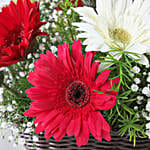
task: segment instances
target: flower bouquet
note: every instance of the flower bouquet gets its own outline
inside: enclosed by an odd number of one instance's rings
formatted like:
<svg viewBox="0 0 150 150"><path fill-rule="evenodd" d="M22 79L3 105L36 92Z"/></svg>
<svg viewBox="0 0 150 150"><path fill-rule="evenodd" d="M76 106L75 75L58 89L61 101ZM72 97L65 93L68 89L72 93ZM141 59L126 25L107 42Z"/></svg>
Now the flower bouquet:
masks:
<svg viewBox="0 0 150 150"><path fill-rule="evenodd" d="M147 0L101 0L46 0L42 2L26 0L11 1L4 6L1 6L0 19L0 89L0 128L10 128L13 134L8 139L16 144L22 141L21 137L25 139L25 144L28 149L32 148L39 149L37 148L46 149L50 148L57 149L78 149L78 147L88 149L96 149L100 148L105 149L150 149L150 121L150 67L149 63L150 59L150 24L149 20L150 2Z"/></svg>

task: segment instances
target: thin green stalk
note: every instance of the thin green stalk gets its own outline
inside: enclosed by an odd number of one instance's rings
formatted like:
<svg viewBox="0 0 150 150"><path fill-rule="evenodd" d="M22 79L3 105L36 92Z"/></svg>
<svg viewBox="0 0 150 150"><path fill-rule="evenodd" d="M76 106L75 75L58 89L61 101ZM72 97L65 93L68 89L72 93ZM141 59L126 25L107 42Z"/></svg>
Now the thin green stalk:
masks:
<svg viewBox="0 0 150 150"><path fill-rule="evenodd" d="M23 97L21 95L12 89L8 87L5 83L2 83L2 87L6 90L11 94L15 96L16 97Z"/></svg>

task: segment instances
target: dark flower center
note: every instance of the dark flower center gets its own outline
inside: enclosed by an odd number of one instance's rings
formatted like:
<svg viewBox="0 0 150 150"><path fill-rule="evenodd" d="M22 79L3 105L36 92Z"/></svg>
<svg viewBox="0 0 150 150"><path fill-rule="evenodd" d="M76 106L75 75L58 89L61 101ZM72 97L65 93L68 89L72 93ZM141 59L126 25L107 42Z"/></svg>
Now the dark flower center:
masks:
<svg viewBox="0 0 150 150"><path fill-rule="evenodd" d="M90 91L88 86L84 83L80 81L75 81L73 82L68 86L66 90L66 94L65 98L69 105L74 108L81 108L83 107L89 102L90 98Z"/></svg>
<svg viewBox="0 0 150 150"><path fill-rule="evenodd" d="M5 48L11 46L15 45L19 45L22 41L23 34L22 31L22 27L19 26L14 29L15 30L9 31L8 35L4 37L5 45L4 46Z"/></svg>
<svg viewBox="0 0 150 150"><path fill-rule="evenodd" d="M19 37L15 40L14 45L19 45L21 43L22 39L22 37Z"/></svg>
<svg viewBox="0 0 150 150"><path fill-rule="evenodd" d="M19 45L22 41L23 33L22 28L18 26L18 27L15 28L17 29L8 32L8 35L7 35L3 37L3 41L0 45L0 50L1 48L0 55L1 56L8 56L9 55L6 50L4 49L12 46Z"/></svg>

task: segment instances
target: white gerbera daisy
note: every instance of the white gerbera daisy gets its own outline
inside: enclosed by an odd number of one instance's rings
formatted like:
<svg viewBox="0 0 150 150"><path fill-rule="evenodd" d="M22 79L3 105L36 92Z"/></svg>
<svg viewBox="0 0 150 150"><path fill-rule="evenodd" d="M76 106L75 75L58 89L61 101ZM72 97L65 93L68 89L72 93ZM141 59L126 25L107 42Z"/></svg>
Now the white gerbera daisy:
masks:
<svg viewBox="0 0 150 150"><path fill-rule="evenodd" d="M131 0L96 0L96 13L93 8L89 7L79 7L74 9L81 17L82 22L73 23L73 25L77 26L79 31L84 31L78 35L78 38L86 38L83 44L87 46L85 51L95 51L108 52L111 48L118 50L118 52L122 51L130 52L138 54L140 58L140 63L146 65L149 63L148 59L142 54L146 53L150 53L150 0L134 0L134 2ZM127 53L129 54L127 55L132 56L132 58L139 59L139 58L132 54ZM115 55L117 52L111 52L111 55ZM116 58L119 59L119 56Z"/></svg>

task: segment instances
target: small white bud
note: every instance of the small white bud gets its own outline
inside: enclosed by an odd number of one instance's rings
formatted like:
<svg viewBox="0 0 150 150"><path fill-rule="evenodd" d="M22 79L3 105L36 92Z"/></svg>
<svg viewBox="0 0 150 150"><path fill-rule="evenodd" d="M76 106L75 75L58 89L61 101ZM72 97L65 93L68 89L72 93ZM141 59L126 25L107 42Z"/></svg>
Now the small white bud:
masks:
<svg viewBox="0 0 150 150"><path fill-rule="evenodd" d="M137 96L137 98L139 101L143 100L144 97L142 96Z"/></svg>
<svg viewBox="0 0 150 150"><path fill-rule="evenodd" d="M70 8L67 12L67 15L70 15L71 14L71 10Z"/></svg>
<svg viewBox="0 0 150 150"><path fill-rule="evenodd" d="M134 81L136 84L140 84L141 82L142 81L138 78L135 78Z"/></svg>
<svg viewBox="0 0 150 150"><path fill-rule="evenodd" d="M146 111L150 112L150 102L148 100L148 103L146 105Z"/></svg>
<svg viewBox="0 0 150 150"><path fill-rule="evenodd" d="M134 110L138 110L138 106L134 106Z"/></svg>
<svg viewBox="0 0 150 150"><path fill-rule="evenodd" d="M147 77L147 82L149 82L150 84L150 76Z"/></svg>
<svg viewBox="0 0 150 150"><path fill-rule="evenodd" d="M19 72L19 75L22 77L26 76L25 75L25 73L23 72Z"/></svg>
<svg viewBox="0 0 150 150"><path fill-rule="evenodd" d="M7 111L11 112L14 111L14 110L10 104L7 108Z"/></svg>
<svg viewBox="0 0 150 150"><path fill-rule="evenodd" d="M46 42L46 38L42 38L42 42L45 43Z"/></svg>
<svg viewBox="0 0 150 150"><path fill-rule="evenodd" d="M140 68L138 66L134 66L133 69L133 70L135 73L139 73L140 72Z"/></svg>
<svg viewBox="0 0 150 150"><path fill-rule="evenodd" d="M149 87L144 87L142 91L143 94L149 97L150 95L150 91Z"/></svg>
<svg viewBox="0 0 150 150"><path fill-rule="evenodd" d="M28 122L27 125L27 127L32 127L33 123L32 122Z"/></svg>
<svg viewBox="0 0 150 150"><path fill-rule="evenodd" d="M138 85L134 84L131 85L131 89L133 92L137 92L139 88Z"/></svg>
<svg viewBox="0 0 150 150"><path fill-rule="evenodd" d="M34 68L34 64L33 63L29 65L29 68L32 69Z"/></svg>
<svg viewBox="0 0 150 150"><path fill-rule="evenodd" d="M150 122L146 124L146 129L150 129Z"/></svg>
<svg viewBox="0 0 150 150"><path fill-rule="evenodd" d="M49 21L45 26L46 29L49 29L50 25Z"/></svg>

